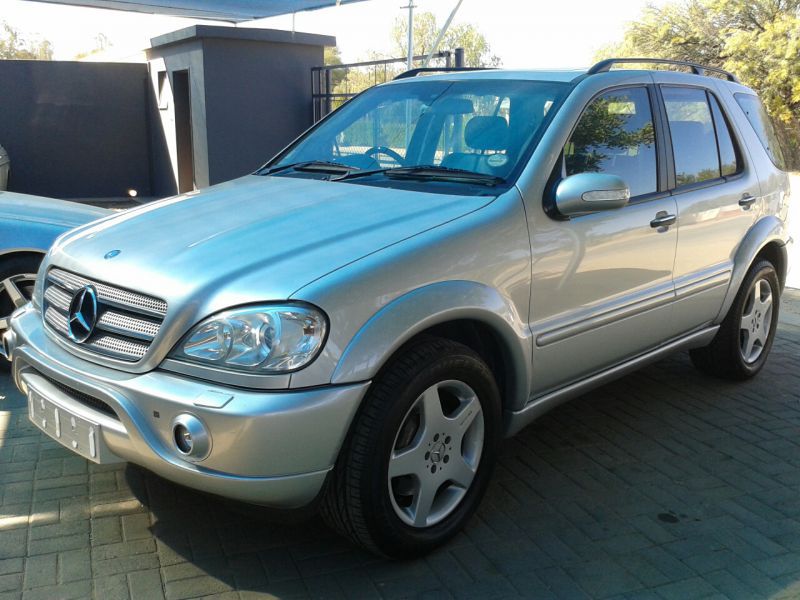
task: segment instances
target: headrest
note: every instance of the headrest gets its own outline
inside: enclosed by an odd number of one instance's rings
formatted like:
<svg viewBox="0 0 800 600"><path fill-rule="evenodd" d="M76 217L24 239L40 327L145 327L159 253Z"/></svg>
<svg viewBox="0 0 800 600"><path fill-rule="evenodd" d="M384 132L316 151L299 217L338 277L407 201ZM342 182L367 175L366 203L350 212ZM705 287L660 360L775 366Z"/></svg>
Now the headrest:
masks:
<svg viewBox="0 0 800 600"><path fill-rule="evenodd" d="M500 151L507 150L509 141L509 129L508 124L505 118L498 116L475 116L467 124L465 130L465 142L470 148L481 151Z"/></svg>

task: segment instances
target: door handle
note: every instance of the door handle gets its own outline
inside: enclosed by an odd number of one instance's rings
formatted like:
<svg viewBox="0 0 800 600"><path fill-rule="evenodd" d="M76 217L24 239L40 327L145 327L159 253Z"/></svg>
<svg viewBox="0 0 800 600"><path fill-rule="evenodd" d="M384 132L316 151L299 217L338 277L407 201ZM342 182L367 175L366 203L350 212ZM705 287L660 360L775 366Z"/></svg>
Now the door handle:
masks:
<svg viewBox="0 0 800 600"><path fill-rule="evenodd" d="M677 219L676 215L667 213L666 211L662 211L657 213L656 217L649 223L652 228L667 228L675 223Z"/></svg>
<svg viewBox="0 0 800 600"><path fill-rule="evenodd" d="M755 197L748 193L744 193L738 203L742 208L746 210L750 209L752 205L756 202L756 197Z"/></svg>

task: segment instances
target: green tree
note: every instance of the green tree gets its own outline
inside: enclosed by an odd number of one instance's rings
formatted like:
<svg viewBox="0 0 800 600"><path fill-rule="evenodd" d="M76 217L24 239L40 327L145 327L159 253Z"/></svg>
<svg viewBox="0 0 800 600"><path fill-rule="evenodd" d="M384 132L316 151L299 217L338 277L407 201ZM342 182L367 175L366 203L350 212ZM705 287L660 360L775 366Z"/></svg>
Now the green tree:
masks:
<svg viewBox="0 0 800 600"><path fill-rule="evenodd" d="M800 0L682 0L671 2L660 7L648 6L638 19L629 25L621 42L602 49L597 58L633 56L660 57L692 61L727 69L737 74L744 83L758 92L771 116L776 120L781 138L788 150L792 167L800 169L800 46Z"/></svg>
<svg viewBox="0 0 800 600"><path fill-rule="evenodd" d="M491 48L484 35L473 24L451 24L437 50L453 50L460 47L465 49L465 66L476 67L498 67L501 63L499 58L491 53ZM429 12L422 12L415 15L413 37L415 55L427 55L430 51L437 38L441 28L434 14ZM397 56L407 56L408 20L402 17L397 17L390 36L394 45L393 50Z"/></svg>
<svg viewBox="0 0 800 600"><path fill-rule="evenodd" d="M499 58L491 53L491 49L486 39L474 25L468 24L451 25L437 50L453 50L459 47L464 48L466 66L499 66L501 62ZM398 63L386 65L379 65L332 71L333 92L339 94L356 94L372 86L389 81L406 69L405 64ZM414 24L415 55L424 55L429 52L439 34L440 26L432 13L424 12L415 15ZM407 53L407 20L398 17L391 31L391 38L393 42L392 57L404 57ZM326 50L326 64L342 64L338 51L334 52ZM383 54L372 51L364 60L369 61L390 58ZM342 99L337 99L332 103L334 108L341 104ZM441 65L441 61L430 66Z"/></svg>
<svg viewBox="0 0 800 600"><path fill-rule="evenodd" d="M0 22L0 59L19 59L52 60L53 54L52 44L48 40L34 39L26 39L14 28L6 22Z"/></svg>

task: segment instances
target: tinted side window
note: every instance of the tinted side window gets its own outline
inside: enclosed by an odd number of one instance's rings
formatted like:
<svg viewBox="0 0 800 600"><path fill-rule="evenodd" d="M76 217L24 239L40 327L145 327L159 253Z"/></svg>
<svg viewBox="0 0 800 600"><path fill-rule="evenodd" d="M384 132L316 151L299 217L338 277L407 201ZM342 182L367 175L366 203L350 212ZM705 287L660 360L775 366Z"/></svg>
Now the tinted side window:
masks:
<svg viewBox="0 0 800 600"><path fill-rule="evenodd" d="M734 96L745 114L773 163L781 169L786 171L786 164L773 125L762 104L758 98L752 94L740 93L736 93Z"/></svg>
<svg viewBox="0 0 800 600"><path fill-rule="evenodd" d="M705 90L693 88L663 87L662 91L666 109L672 143L677 186L715 179L721 177L718 149L713 121Z"/></svg>
<svg viewBox="0 0 800 600"><path fill-rule="evenodd" d="M586 108L564 150L566 175L587 172L595 172L613 174L622 178L630 188L631 197L657 191L657 179L655 137L648 92L646 88L638 87L607 92L594 99Z"/></svg>
<svg viewBox="0 0 800 600"><path fill-rule="evenodd" d="M722 176L732 175L740 171L741 166L736 146L728 123L717 100L713 95L709 94L712 112L717 136L717 140L720 158L720 166Z"/></svg>

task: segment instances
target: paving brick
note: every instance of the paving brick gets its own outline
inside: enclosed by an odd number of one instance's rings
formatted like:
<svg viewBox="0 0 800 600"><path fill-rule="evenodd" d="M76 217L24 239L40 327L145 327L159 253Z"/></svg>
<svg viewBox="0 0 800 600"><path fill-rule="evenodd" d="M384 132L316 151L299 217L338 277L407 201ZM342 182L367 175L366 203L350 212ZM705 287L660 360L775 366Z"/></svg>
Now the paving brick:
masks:
<svg viewBox="0 0 800 600"><path fill-rule="evenodd" d="M91 579L91 566L90 553L88 549L70 552L63 552L58 555L58 579L60 583L67 583L87 579Z"/></svg>
<svg viewBox="0 0 800 600"><path fill-rule="evenodd" d="M56 585L58 581L57 576L57 554L48 554L46 555L34 556L28 557L25 561L24 582L26 588L31 588L43 586L51 586Z"/></svg>
<svg viewBox="0 0 800 600"><path fill-rule="evenodd" d="M164 598L164 594L161 577L157 569L133 572L128 574L128 583L131 600L158 600Z"/></svg>

